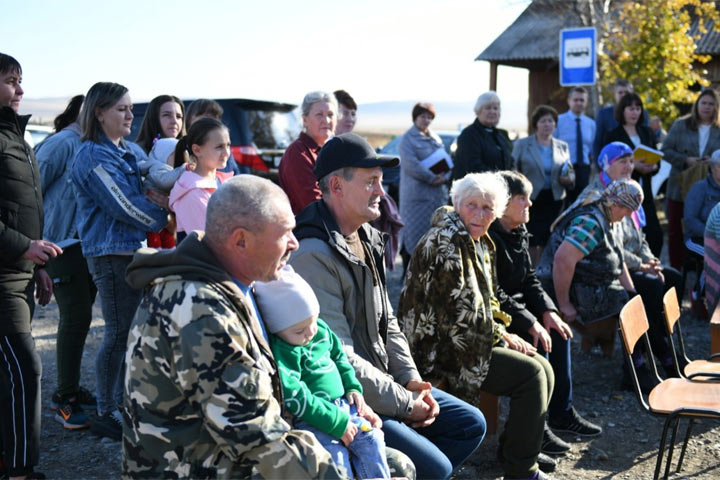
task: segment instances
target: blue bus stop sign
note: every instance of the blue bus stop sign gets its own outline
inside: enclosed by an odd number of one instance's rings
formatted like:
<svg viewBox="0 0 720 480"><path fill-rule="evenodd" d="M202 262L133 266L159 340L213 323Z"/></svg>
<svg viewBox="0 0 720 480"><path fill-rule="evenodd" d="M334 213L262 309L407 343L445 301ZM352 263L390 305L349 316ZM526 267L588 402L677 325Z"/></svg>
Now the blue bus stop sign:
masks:
<svg viewBox="0 0 720 480"><path fill-rule="evenodd" d="M560 64L560 86L589 85L595 84L596 70L596 31L594 27L583 27L560 30L560 50L559 54Z"/></svg>

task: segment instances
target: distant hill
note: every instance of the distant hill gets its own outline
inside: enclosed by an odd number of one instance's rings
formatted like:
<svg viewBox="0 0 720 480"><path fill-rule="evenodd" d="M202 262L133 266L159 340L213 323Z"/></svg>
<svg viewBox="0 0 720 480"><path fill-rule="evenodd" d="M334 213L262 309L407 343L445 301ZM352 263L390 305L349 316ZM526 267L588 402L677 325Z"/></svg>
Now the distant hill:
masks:
<svg viewBox="0 0 720 480"><path fill-rule="evenodd" d="M404 100L359 104L357 129L364 131L387 131L393 133L401 133L411 126L411 112L416 101ZM436 118L431 127L438 130L454 130L463 128L474 120L474 114L473 110L475 99L471 99L466 102L435 102ZM64 110L70 97L65 98L24 98L21 104L21 114L33 114L32 123L51 124L55 116ZM525 132L527 126L525 102L515 101L510 99L503 102L500 126L513 132Z"/></svg>
<svg viewBox="0 0 720 480"><path fill-rule="evenodd" d="M359 104L357 128L364 131L387 130L399 133L404 131L411 126L411 111L416 101L390 101L384 102ZM435 102L436 117L431 127L438 130L452 130L461 129L474 121L475 116L473 110L475 99L471 99L467 102ZM525 132L527 127L526 106L525 102L514 102L510 100L502 104L500 127L516 132Z"/></svg>

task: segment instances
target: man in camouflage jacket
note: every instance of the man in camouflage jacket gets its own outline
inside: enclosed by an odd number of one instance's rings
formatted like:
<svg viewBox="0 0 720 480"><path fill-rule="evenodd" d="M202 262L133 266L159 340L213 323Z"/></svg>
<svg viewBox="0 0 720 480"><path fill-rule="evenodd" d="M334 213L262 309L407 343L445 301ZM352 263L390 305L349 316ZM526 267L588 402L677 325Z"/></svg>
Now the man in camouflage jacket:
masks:
<svg viewBox="0 0 720 480"><path fill-rule="evenodd" d="M268 180L246 175L231 179L215 192L208 205L206 233L196 232L189 235L177 249L163 252L145 249L138 252L128 269L127 281L136 288L146 288L145 294L131 327L128 341L123 442L123 476L127 478L249 478L254 470L265 478L342 478L329 455L310 433L292 429L281 416L282 399L277 369L251 290L253 280L273 280L298 244L291 232L295 223L286 195Z"/></svg>

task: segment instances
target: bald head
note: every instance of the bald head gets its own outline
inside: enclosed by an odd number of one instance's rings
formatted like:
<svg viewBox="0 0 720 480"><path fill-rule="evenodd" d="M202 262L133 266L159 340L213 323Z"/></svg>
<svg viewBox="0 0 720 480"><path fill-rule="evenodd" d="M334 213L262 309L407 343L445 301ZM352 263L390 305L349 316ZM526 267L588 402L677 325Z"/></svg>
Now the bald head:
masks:
<svg viewBox="0 0 720 480"><path fill-rule="evenodd" d="M206 240L214 244L221 243L230 236L233 231L239 227L251 230L263 230L265 225L274 221L280 211L290 207L288 197L280 187L268 180L252 175L239 175L224 182L213 194L208 203L206 218Z"/></svg>

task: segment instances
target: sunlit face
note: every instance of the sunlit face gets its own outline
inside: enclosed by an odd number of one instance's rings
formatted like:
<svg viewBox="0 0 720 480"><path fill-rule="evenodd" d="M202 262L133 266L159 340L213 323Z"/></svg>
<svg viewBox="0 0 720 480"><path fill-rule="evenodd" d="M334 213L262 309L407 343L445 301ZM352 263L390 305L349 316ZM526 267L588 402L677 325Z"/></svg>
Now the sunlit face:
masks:
<svg viewBox="0 0 720 480"><path fill-rule="evenodd" d="M642 109L638 104L633 104L626 107L623 111L624 125L637 125L640 118L642 114Z"/></svg>
<svg viewBox="0 0 720 480"><path fill-rule="evenodd" d="M0 107L5 106L11 107L13 111L18 112L20 103L22 99L24 92L21 85L22 81L22 77L19 72L10 71L0 75Z"/></svg>
<svg viewBox="0 0 720 480"><path fill-rule="evenodd" d="M316 316L311 316L305 320L276 333L278 337L290 345L301 346L307 345L312 340L316 334L318 329Z"/></svg>
<svg viewBox="0 0 720 480"><path fill-rule="evenodd" d="M337 118L334 104L327 102L319 101L312 104L308 115L302 116L304 126L308 135L321 147L325 142L334 135Z"/></svg>
<svg viewBox="0 0 720 480"><path fill-rule="evenodd" d="M576 115L580 115L585 111L587 103L587 94L579 92L572 92L568 99L568 105L571 111Z"/></svg>
<svg viewBox="0 0 720 480"><path fill-rule="evenodd" d="M530 218L530 209L532 202L529 195L518 194L513 196L512 196L503 214L502 218L511 224L519 226L528 222Z"/></svg>
<svg viewBox="0 0 720 480"><path fill-rule="evenodd" d="M610 219L612 223L620 221L624 218L633 214L633 210L625 206L618 204L612 204L610 208Z"/></svg>
<svg viewBox="0 0 720 480"><path fill-rule="evenodd" d="M295 219L288 202L275 200L277 212L276 217L273 221L265 223L264 228L254 231L249 231L245 238L245 248L250 270L249 278L253 281L257 280L267 282L276 280L280 277L281 271L286 265L292 252L298 248L298 243L292 231L295 226Z"/></svg>
<svg viewBox="0 0 720 480"><path fill-rule="evenodd" d="M351 223L356 223L360 224L374 220L380 216L380 198L385 195L382 185L382 181L383 173L380 167L373 168L356 168L350 182L338 176L338 178L341 182L342 205L343 205L347 219Z"/></svg>
<svg viewBox="0 0 720 480"><path fill-rule="evenodd" d="M424 133L428 131L429 127L433 120L433 116L428 112L424 112L417 116L414 122L414 124L420 131Z"/></svg>
<svg viewBox="0 0 720 480"><path fill-rule="evenodd" d="M473 195L464 199L456 209L457 212L468 231L472 239L476 241L481 237L486 234L490 225L496 219L495 208L492 199L485 196Z"/></svg>
<svg viewBox="0 0 720 480"><path fill-rule="evenodd" d="M537 122L536 128L538 136L545 138L549 137L555 129L556 123L552 115L550 114L546 114L540 118Z"/></svg>
<svg viewBox="0 0 720 480"><path fill-rule="evenodd" d="M201 145L196 144L192 145L193 154L197 160L198 167L207 170L217 170L225 167L230 154L230 140L227 128L216 128L208 133L204 143Z"/></svg>
<svg viewBox="0 0 720 480"><path fill-rule="evenodd" d="M497 102L491 102L487 104L478 112L477 117L480 123L488 127L495 127L499 123L500 117L500 104Z"/></svg>
<svg viewBox="0 0 720 480"><path fill-rule="evenodd" d="M614 88L614 94L615 102L616 104L620 102L620 101L623 97L624 96L631 91L628 87L629 86L618 86Z"/></svg>
<svg viewBox="0 0 720 480"><path fill-rule="evenodd" d="M336 129L335 134L338 135L345 133L350 133L354 128L356 123L357 117L357 110L348 108L342 104L338 104L338 117Z"/></svg>
<svg viewBox="0 0 720 480"><path fill-rule="evenodd" d="M120 139L130 134L131 130L132 121L134 117L132 110L133 106L129 95L127 92L117 103L104 110L96 111L96 116L105 135L114 143L118 143Z"/></svg>
<svg viewBox="0 0 720 480"><path fill-rule="evenodd" d="M632 173L634 168L634 158L632 155L628 155L614 161L609 167L606 171L606 173L613 181L621 179L630 179Z"/></svg>
<svg viewBox="0 0 720 480"><path fill-rule="evenodd" d="M183 123L183 113L180 105L174 101L168 101L161 105L159 112L159 119L163 138L177 138L182 129Z"/></svg>
<svg viewBox="0 0 720 480"><path fill-rule="evenodd" d="M703 95L698 102L697 109L701 122L706 123L712 123L712 122L716 115L716 103L712 96L708 95Z"/></svg>

